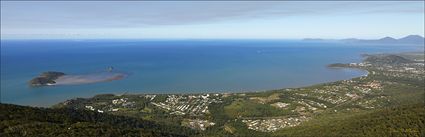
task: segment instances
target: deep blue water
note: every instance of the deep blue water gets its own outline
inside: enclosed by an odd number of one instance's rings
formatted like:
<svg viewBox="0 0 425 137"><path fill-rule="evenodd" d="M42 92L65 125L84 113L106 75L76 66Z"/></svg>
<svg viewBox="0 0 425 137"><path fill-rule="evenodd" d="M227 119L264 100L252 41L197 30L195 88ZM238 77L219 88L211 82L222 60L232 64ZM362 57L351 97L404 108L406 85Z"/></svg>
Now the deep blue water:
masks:
<svg viewBox="0 0 425 137"><path fill-rule="evenodd" d="M373 53L396 52L423 50L423 47L403 46L350 45L338 43L316 43L297 41L259 40L86 40L82 41L68 40L2 40L1 45L1 96L2 102L25 105L40 106L48 106L69 99L77 97L88 97L103 93L122 93L126 92L133 93L187 93L255 91L304 86L350 78L364 75L366 71L347 69L330 69L325 66L331 63L338 63L361 62L361 53ZM26 84L29 80L42 72L51 70L64 72L70 74L84 74L102 71L112 65L116 70L128 73L128 77L122 80L93 84L31 88Z"/></svg>

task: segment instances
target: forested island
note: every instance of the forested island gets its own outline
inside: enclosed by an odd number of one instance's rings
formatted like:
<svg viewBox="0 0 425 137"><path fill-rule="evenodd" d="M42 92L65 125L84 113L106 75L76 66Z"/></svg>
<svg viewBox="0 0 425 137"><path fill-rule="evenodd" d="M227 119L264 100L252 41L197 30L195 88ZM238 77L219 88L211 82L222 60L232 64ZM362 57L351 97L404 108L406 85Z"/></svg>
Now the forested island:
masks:
<svg viewBox="0 0 425 137"><path fill-rule="evenodd" d="M110 94L98 95L91 98L79 98L68 100L48 108L36 108L5 104L0 104L0 136L262 136L294 136L307 137L350 136L354 137L365 136L425 136L425 131L424 82L424 54L389 54L367 55L362 63L335 64L330 66L346 67L367 70L369 75L351 79L297 88L290 88L261 92L239 93L170 94L132 94L116 95Z"/></svg>
<svg viewBox="0 0 425 137"><path fill-rule="evenodd" d="M29 85L34 87L41 86L52 85L56 83L55 80L59 78L60 76L64 76L66 74L62 72L49 71L41 73L39 76L38 76L29 81Z"/></svg>

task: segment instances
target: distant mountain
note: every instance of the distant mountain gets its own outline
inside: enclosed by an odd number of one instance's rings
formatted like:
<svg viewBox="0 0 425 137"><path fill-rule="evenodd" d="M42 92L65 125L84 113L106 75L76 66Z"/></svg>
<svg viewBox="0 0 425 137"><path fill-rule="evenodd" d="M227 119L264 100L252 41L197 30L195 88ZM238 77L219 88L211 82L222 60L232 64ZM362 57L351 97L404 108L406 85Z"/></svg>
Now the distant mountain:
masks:
<svg viewBox="0 0 425 137"><path fill-rule="evenodd" d="M374 40L361 40L353 41L351 42L364 43L382 44L424 44L425 38L421 36L417 35L410 35L399 39L397 39L390 37L385 37L380 39Z"/></svg>
<svg viewBox="0 0 425 137"><path fill-rule="evenodd" d="M408 36L398 39L397 39L390 37L386 37L379 39L369 39L371 40L352 38L336 40L328 39L310 38L306 38L302 40L305 41L321 42L326 41L335 41L347 43L356 43L375 44L416 44L424 44L425 38L419 35L408 35Z"/></svg>
<svg viewBox="0 0 425 137"><path fill-rule="evenodd" d="M397 42L397 39L390 37L385 37L380 39L376 40L379 42Z"/></svg>
<svg viewBox="0 0 425 137"><path fill-rule="evenodd" d="M425 39L425 38L418 35L411 35L398 39L399 42L406 43L424 43Z"/></svg>
<svg viewBox="0 0 425 137"><path fill-rule="evenodd" d="M315 38L306 38L302 40L305 41L312 41L316 42L321 41L325 41L325 39Z"/></svg>
<svg viewBox="0 0 425 137"><path fill-rule="evenodd" d="M353 38L350 38L346 39L342 39L339 41L346 42L356 42L360 40L360 39Z"/></svg>

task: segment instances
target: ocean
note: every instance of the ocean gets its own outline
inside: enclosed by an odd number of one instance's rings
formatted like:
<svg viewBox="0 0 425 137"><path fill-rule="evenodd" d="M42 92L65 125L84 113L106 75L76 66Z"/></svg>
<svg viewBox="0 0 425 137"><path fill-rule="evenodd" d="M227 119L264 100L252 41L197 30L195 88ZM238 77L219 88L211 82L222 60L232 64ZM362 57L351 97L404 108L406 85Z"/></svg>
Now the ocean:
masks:
<svg viewBox="0 0 425 137"><path fill-rule="evenodd" d="M99 94L111 93L116 94L128 93L132 94L143 93L171 93L246 92L298 87L352 78L365 75L367 71L352 69L337 69L327 68L327 64L358 62L362 60L361 54L409 52L423 50L423 46L414 46L362 45L338 43L310 42L291 40L1 40L1 103L9 103L34 106L50 106L59 102L78 97L89 97ZM121 80L79 85L61 85L35 88L28 85L28 81L46 71L57 71L76 75L102 72L112 66L117 71L126 73L127 77Z"/></svg>

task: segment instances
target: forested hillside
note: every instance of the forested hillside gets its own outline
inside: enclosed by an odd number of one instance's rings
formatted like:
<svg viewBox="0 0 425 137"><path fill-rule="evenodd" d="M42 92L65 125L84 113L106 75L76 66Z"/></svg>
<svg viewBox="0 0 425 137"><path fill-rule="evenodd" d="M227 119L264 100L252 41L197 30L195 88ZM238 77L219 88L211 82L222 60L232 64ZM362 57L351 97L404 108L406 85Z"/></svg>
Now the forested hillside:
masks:
<svg viewBox="0 0 425 137"><path fill-rule="evenodd" d="M0 104L0 136L4 137L11 136L89 136L142 136L146 137L153 136L186 136L196 134L193 130L179 126L167 125L161 125L154 122L142 120L134 118L113 115L84 110L62 109L37 108L5 104Z"/></svg>
<svg viewBox="0 0 425 137"><path fill-rule="evenodd" d="M424 104L418 104L414 105L409 105L382 109L374 111L361 112L357 113L343 113L331 115L324 115L318 116L313 120L299 126L282 130L273 134L276 136L303 136L301 137L310 136L318 137L322 136L324 137L333 136L348 136L352 137L367 136L371 137L386 136L405 136L414 137L425 136L425 109Z"/></svg>

